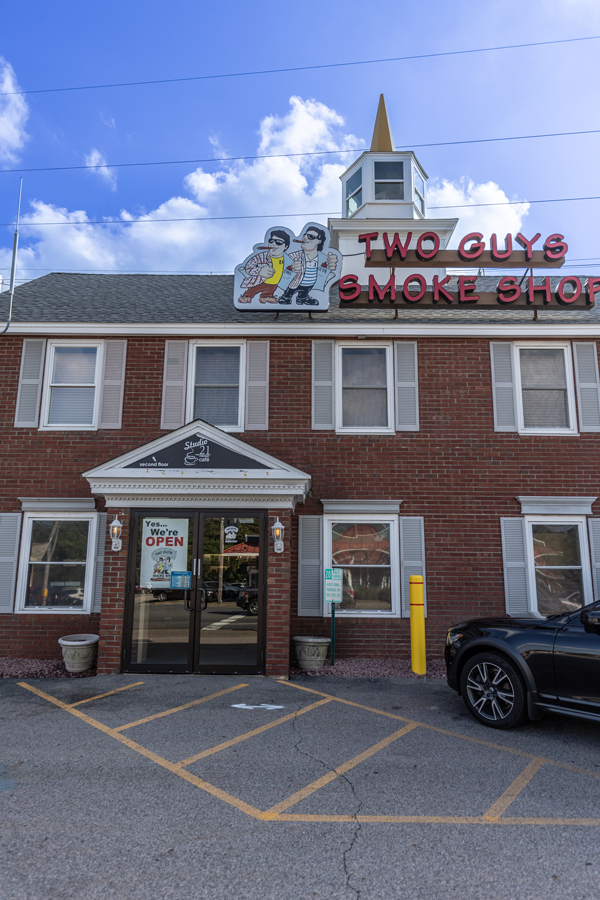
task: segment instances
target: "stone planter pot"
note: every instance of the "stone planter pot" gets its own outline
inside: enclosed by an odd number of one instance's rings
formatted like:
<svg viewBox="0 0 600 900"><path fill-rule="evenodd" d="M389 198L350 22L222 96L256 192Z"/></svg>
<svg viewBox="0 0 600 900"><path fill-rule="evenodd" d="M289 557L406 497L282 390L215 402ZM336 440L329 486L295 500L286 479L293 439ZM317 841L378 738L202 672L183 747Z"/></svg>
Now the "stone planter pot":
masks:
<svg viewBox="0 0 600 900"><path fill-rule="evenodd" d="M296 658L298 667L303 670L307 670L319 668L323 666L327 655L328 648L331 642L330 638L307 636L295 636L291 638L294 643Z"/></svg>
<svg viewBox="0 0 600 900"><path fill-rule="evenodd" d="M72 634L58 639L58 642L61 647L64 661L67 671L72 672L81 672L86 671L92 667L97 655L99 636L91 634Z"/></svg>

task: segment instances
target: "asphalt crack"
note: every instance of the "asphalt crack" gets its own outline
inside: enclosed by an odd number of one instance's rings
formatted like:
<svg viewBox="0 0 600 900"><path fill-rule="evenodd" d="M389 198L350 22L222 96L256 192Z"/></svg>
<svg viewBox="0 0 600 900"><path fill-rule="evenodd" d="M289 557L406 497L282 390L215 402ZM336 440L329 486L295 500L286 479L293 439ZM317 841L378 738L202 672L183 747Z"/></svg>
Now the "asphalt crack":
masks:
<svg viewBox="0 0 600 900"><path fill-rule="evenodd" d="M362 804L362 800L358 797L353 783L345 772L337 776L342 779L348 785L357 804L353 815L355 819L353 835L347 848L342 851L342 861L343 869L346 880L346 888L351 891L355 896L356 900L360 900L361 890L354 887L351 883L352 876L348 868L349 857L354 849L362 828L358 818ZM295 750L321 765L327 772L331 771L331 766L311 753L301 748L300 744L305 740L298 727L298 712L292 720L293 727L296 732L298 739L294 746Z"/></svg>

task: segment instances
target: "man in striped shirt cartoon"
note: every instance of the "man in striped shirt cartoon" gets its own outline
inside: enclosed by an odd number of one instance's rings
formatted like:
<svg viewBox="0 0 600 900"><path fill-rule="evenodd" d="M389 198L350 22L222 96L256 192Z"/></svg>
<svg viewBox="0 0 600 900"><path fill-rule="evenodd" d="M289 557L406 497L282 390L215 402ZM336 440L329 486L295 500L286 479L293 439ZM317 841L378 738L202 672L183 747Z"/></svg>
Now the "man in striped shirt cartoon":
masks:
<svg viewBox="0 0 600 900"><path fill-rule="evenodd" d="M285 272L279 288L286 287L278 303L287 305L291 304L295 294L297 305L319 306L319 300L310 297L310 290L324 291L328 281L334 277L338 263L338 256L332 252L325 254L323 250L326 240L326 232L313 225L308 225L301 239L295 239L294 243L301 243L302 249L289 254L293 261L289 275ZM289 283L285 285L289 277Z"/></svg>

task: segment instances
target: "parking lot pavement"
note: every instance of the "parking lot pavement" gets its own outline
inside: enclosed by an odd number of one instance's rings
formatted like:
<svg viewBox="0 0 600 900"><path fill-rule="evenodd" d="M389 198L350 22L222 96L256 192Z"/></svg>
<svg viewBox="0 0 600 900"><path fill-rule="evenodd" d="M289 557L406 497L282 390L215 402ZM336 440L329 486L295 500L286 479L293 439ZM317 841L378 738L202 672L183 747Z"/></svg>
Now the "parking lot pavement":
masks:
<svg viewBox="0 0 600 900"><path fill-rule="evenodd" d="M456 895L467 900L578 900L598 898L600 818L600 725L553 716L514 731L500 732L478 725L444 682L403 679L303 678L288 684L261 677L126 675L87 679L3 680L0 684L0 899L5 900L97 900L226 900L334 900L338 898L440 900Z"/></svg>

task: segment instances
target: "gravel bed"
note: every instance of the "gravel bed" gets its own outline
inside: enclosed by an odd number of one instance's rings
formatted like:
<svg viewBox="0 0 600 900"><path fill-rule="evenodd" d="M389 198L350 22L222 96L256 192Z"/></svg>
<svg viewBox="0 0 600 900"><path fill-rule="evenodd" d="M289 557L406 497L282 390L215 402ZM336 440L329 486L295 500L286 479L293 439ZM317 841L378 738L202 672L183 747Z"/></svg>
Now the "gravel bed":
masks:
<svg viewBox="0 0 600 900"><path fill-rule="evenodd" d="M96 676L96 666L82 673L72 673L68 672L62 659L54 659L48 660L24 658L8 658L0 657L0 678L79 678Z"/></svg>
<svg viewBox="0 0 600 900"><path fill-rule="evenodd" d="M290 676L304 675L313 676L335 676L372 678L389 677L424 678L412 672L410 660L403 660L394 658L384 659L355 659L336 660L335 665L331 665L330 660L326 660L322 668L307 670L302 670L293 665L290 668ZM445 679L446 675L444 662L440 660L432 660L427 663L427 678Z"/></svg>

